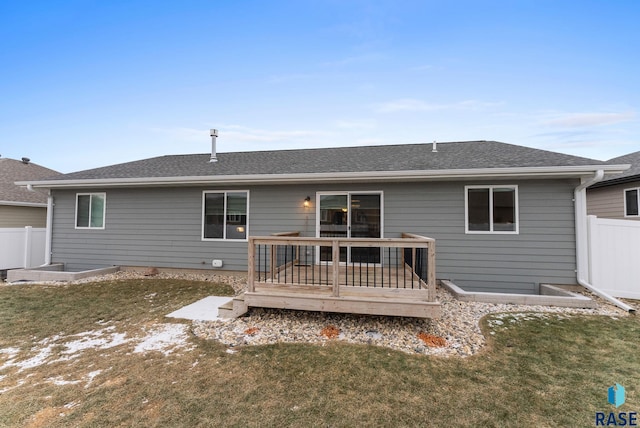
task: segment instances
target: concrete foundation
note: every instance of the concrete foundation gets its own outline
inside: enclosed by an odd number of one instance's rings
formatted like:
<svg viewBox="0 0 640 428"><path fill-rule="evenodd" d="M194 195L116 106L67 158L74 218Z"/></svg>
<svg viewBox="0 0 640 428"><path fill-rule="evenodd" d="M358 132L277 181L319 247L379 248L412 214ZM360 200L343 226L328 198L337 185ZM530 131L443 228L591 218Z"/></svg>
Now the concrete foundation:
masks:
<svg viewBox="0 0 640 428"><path fill-rule="evenodd" d="M7 282L26 281L58 281L65 282L72 281L89 277L114 273L120 270L119 266L114 266L78 272L64 271L64 264L59 263L40 267L27 269L16 269L7 271Z"/></svg>
<svg viewBox="0 0 640 428"><path fill-rule="evenodd" d="M439 280L439 284L449 291L457 299L461 301L494 303L501 304L538 305L583 308L593 308L597 307L597 303L587 297L567 290L560 287L547 284L540 284L540 295L516 294L484 292L469 292L465 291L450 281L446 280Z"/></svg>

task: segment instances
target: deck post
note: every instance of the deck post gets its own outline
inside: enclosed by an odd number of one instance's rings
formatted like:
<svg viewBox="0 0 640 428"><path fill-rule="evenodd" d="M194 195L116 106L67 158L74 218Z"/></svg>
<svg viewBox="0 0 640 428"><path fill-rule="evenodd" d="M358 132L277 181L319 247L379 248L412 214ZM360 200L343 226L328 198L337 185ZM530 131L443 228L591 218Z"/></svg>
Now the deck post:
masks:
<svg viewBox="0 0 640 428"><path fill-rule="evenodd" d="M333 288L332 293L334 297L339 297L339 279L340 257L340 240L332 240L332 260Z"/></svg>
<svg viewBox="0 0 640 428"><path fill-rule="evenodd" d="M249 237L248 248L248 277L247 288L249 292L254 292L255 290L255 241L253 237Z"/></svg>
<svg viewBox="0 0 640 428"><path fill-rule="evenodd" d="M428 293L427 293L429 301L435 301L436 273L436 269L435 262L436 264L435 245L435 241L429 242L427 247L428 251L428 258L427 262L428 272L428 279L427 283L428 287Z"/></svg>

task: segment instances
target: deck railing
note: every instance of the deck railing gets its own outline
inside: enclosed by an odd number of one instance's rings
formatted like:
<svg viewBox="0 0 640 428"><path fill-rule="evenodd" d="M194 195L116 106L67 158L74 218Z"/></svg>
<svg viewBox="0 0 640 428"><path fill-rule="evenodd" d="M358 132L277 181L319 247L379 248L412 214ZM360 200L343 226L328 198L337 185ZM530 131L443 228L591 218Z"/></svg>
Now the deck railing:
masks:
<svg viewBox="0 0 640 428"><path fill-rule="evenodd" d="M390 289L425 289L428 301L435 301L435 239L412 234L402 234L402 238L374 238L300 237L298 232L288 232L266 237L249 237L248 282L248 291L253 292L256 285L275 285L291 287L316 287L331 288L333 297L339 297L342 288L348 287Z"/></svg>

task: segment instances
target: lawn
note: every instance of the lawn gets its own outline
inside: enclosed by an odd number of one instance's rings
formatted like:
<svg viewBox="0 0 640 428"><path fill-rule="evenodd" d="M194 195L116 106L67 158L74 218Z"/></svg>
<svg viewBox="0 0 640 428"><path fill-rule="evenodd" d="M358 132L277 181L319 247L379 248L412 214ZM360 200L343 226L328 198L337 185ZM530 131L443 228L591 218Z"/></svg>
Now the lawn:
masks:
<svg viewBox="0 0 640 428"><path fill-rule="evenodd" d="M469 358L447 358L412 355L383 348L330 341L323 345L285 344L242 347L232 354L220 343L198 339L190 331L190 325L163 316L206 295L232 294L230 286L208 282L150 278L58 286L28 285L0 287L0 426L54 427L59 426L301 426L595 426L595 412L640 412L640 323L636 317L604 317L501 314L488 316L481 323L490 343L482 353ZM617 409L607 403L607 388L616 382L626 387L626 403Z"/></svg>

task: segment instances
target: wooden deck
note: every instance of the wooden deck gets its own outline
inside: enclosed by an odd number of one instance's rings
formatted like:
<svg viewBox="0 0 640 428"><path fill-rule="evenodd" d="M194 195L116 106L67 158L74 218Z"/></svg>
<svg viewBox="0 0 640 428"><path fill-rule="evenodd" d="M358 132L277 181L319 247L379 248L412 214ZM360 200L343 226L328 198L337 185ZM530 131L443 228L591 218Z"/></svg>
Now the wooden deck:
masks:
<svg viewBox="0 0 640 428"><path fill-rule="evenodd" d="M261 237L249 237L249 260L248 291L244 293L243 301L246 306L316 311L426 318L437 318L440 314L440 304L435 301L435 243L433 239L404 234L402 239L378 239L356 238L347 239L325 238L302 238L293 236ZM375 263L364 260L335 262L345 259L346 249L378 248L382 251L374 257ZM321 253L323 258L329 253L331 260L319 261Z"/></svg>

